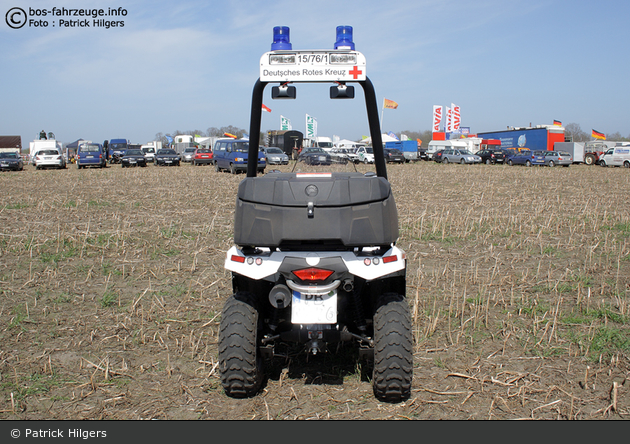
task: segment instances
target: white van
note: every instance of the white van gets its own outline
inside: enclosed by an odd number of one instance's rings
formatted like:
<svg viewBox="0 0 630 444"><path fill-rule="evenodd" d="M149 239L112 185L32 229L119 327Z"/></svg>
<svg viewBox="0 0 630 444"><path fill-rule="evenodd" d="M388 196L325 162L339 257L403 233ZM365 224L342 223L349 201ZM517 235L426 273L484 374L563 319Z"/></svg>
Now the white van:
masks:
<svg viewBox="0 0 630 444"><path fill-rule="evenodd" d="M599 163L602 167L613 166L623 166L630 169L630 146L616 146L607 150L604 155L600 158Z"/></svg>
<svg viewBox="0 0 630 444"><path fill-rule="evenodd" d="M464 149L468 149L468 144L460 140L433 140L429 142L426 154L428 160L433 160L433 155L437 152L444 149L451 148Z"/></svg>

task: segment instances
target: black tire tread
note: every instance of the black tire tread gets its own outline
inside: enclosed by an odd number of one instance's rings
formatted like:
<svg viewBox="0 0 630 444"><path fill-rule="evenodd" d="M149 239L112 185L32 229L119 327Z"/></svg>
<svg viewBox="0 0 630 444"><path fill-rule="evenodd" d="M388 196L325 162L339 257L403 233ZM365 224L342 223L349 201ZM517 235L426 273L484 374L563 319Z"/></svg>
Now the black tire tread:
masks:
<svg viewBox="0 0 630 444"><path fill-rule="evenodd" d="M380 296L374 316L374 355L373 390L376 397L381 401L395 403L407 400L410 396L413 371L413 345L411 319L407 302L401 294L388 293Z"/></svg>
<svg viewBox="0 0 630 444"><path fill-rule="evenodd" d="M228 299L223 309L219 335L219 354L221 382L225 392L229 397L240 398L252 397L259 391L262 380L262 372L261 363L257 351L258 312L255 306L253 295L239 292Z"/></svg>

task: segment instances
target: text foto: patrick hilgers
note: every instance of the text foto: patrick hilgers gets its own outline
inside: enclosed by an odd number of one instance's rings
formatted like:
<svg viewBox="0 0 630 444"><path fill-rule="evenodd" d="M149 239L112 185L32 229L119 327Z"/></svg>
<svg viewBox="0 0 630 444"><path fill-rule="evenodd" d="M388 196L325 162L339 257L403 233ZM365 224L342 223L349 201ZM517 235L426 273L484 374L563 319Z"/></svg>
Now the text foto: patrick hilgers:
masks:
<svg viewBox="0 0 630 444"><path fill-rule="evenodd" d="M58 27L72 27L87 28L91 27L98 28L104 28L108 29L111 27L124 27L124 21L113 21L102 19L93 19L90 25L90 19L70 20L58 19ZM54 20L53 25L54 27Z"/></svg>

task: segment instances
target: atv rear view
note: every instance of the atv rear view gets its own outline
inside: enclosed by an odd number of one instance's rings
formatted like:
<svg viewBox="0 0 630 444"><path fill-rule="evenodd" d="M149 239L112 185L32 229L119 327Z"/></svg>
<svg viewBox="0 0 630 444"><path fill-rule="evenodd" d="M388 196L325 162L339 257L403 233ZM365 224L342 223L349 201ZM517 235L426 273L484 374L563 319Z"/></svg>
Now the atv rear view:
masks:
<svg viewBox="0 0 630 444"><path fill-rule="evenodd" d="M362 355L373 361L373 390L376 397L387 402L398 402L409 399L413 372L413 346L410 314L406 298L406 255L396 244L398 237L398 216L393 194L387 176L374 89L366 74L365 56L354 50L351 27L339 26L334 50L293 51L287 27L275 27L271 51L262 55L260 76L253 89L247 176L238 187L234 225L234 245L227 253L224 267L232 273L233 294L224 305L219 334L219 366L223 388L228 396L239 398L254 396L262 386L265 361L280 355L279 350L289 343L312 355L332 352L334 344L354 342ZM290 172L269 171L265 176L256 177L263 92L267 84L278 83L272 90L272 98L295 98L295 88L290 83L331 83L330 98L354 98L354 87L347 83L359 83L364 91L369 125L374 151L376 172L339 171L331 164L326 171L297 168Z"/></svg>

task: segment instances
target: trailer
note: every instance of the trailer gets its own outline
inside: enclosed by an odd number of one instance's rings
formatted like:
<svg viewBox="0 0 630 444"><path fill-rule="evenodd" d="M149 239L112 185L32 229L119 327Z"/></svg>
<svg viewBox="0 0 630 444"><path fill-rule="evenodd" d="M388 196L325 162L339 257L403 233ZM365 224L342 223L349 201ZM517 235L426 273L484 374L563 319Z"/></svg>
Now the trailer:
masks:
<svg viewBox="0 0 630 444"><path fill-rule="evenodd" d="M420 160L420 156L418 148L418 142L415 140L407 140L403 141L393 141L385 142L385 148L394 148L400 150L405 158L405 162L414 161Z"/></svg>
<svg viewBox="0 0 630 444"><path fill-rule="evenodd" d="M0 136L0 152L16 152L21 155L22 147L21 136Z"/></svg>
<svg viewBox="0 0 630 444"><path fill-rule="evenodd" d="M552 125L539 125L535 127L511 127L507 130L503 131L485 132L477 133L477 136L483 139L496 139L501 141L501 148L527 148L533 151L541 151L539 150L549 151L554 150L554 144L558 142L565 142L564 128Z"/></svg>
<svg viewBox="0 0 630 444"><path fill-rule="evenodd" d="M277 131L273 130L267 132L267 146L271 146L278 147L292 159L296 160L299 152L303 146L304 140L303 133L296 130L283 130Z"/></svg>
<svg viewBox="0 0 630 444"><path fill-rule="evenodd" d="M580 142L556 142L554 146L554 151L562 151L570 153L573 159L573 163L585 163L585 144Z"/></svg>

